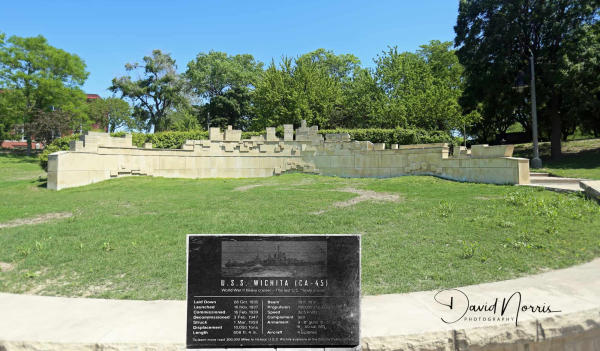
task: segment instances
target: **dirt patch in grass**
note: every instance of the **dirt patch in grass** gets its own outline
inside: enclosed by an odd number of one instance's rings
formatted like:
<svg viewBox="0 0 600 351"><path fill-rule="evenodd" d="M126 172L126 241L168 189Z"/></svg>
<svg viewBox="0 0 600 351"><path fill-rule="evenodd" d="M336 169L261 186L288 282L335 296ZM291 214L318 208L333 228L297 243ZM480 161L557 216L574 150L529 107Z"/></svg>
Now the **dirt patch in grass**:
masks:
<svg viewBox="0 0 600 351"><path fill-rule="evenodd" d="M396 202L398 202L402 198L397 194L390 193L378 192L367 190L358 189L349 187L349 188L336 189L335 191L346 192L355 194L360 195L348 200L334 203L331 207L337 208L341 208L353 206L361 202L368 201ZM311 213L318 215L322 214L328 211L328 209L324 209Z"/></svg>
<svg viewBox="0 0 600 351"><path fill-rule="evenodd" d="M476 196L472 198L476 200L494 200L501 199L504 197L500 196Z"/></svg>
<svg viewBox="0 0 600 351"><path fill-rule="evenodd" d="M12 264L5 262L0 262L0 272L7 272L13 270L15 266Z"/></svg>
<svg viewBox="0 0 600 351"><path fill-rule="evenodd" d="M0 223L0 229L4 228L8 228L15 227L23 225L31 225L44 223L56 219L62 219L72 217L74 213L68 212L59 212L57 213L48 213L28 218L23 218L17 219L2 223Z"/></svg>
<svg viewBox="0 0 600 351"><path fill-rule="evenodd" d="M272 182L255 184L251 184L237 187L232 190L237 191L246 191L254 188L266 186L287 186L288 188L282 188L278 190L286 189L284 190L289 190L289 186L290 187L295 187L314 184L313 183L315 182L311 179L304 179L298 182L288 184L277 182Z"/></svg>
<svg viewBox="0 0 600 351"><path fill-rule="evenodd" d="M96 296L105 292L110 291L113 289L113 282L109 281L108 281L101 285L95 285L89 286L83 290L80 291L78 295L82 297L89 297Z"/></svg>
<svg viewBox="0 0 600 351"><path fill-rule="evenodd" d="M234 191L245 191L258 187L266 185L264 184L249 184L251 185L247 185L234 188Z"/></svg>

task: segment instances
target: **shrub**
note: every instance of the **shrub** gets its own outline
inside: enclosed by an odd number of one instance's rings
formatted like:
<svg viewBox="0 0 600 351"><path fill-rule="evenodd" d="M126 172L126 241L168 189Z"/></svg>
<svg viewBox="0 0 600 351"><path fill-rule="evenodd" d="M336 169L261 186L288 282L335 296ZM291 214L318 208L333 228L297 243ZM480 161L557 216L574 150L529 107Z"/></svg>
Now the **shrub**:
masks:
<svg viewBox="0 0 600 351"><path fill-rule="evenodd" d="M436 143L448 143L452 142L452 138L447 132L441 131L429 131L421 129L407 129L403 128L389 129L381 129L371 128L369 129L343 129L321 130L319 132L320 134L343 133L349 133L352 140L370 141L374 143L385 143L388 147L392 144L398 144L402 145Z"/></svg>
<svg viewBox="0 0 600 351"><path fill-rule="evenodd" d="M38 157L41 168L47 171L48 155L55 152L65 150L69 150L70 141L79 139L79 134L74 134L72 135L66 136L54 139L53 141L44 148L43 152L38 155Z"/></svg>

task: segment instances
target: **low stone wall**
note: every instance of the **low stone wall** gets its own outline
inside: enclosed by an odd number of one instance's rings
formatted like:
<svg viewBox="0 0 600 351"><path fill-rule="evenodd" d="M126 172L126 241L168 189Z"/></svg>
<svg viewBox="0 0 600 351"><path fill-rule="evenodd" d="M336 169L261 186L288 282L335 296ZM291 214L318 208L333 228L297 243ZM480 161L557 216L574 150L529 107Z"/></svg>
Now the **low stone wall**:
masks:
<svg viewBox="0 0 600 351"><path fill-rule="evenodd" d="M478 351L561 351L565 350L584 351L595 351L600 350L600 309L594 309L568 314L563 314L552 317L521 322L517 327L511 324L476 328L441 331L410 335L383 337L366 337L361 340L363 351L411 350L432 351L457 351L461 350Z"/></svg>
<svg viewBox="0 0 600 351"><path fill-rule="evenodd" d="M266 136L253 137L248 140L241 140L241 131L230 128L223 132L216 128L210 128L210 140L188 140L181 149L153 149L149 143L142 148L132 147L131 134L124 137L113 137L105 133L89 132L78 140L72 142L70 150L50 154L48 160L48 188L56 190L88 184L121 176L142 175L183 178L237 178L274 176L290 170L331 176L350 177L392 177L406 175L433 175L453 180L503 184L529 184L529 160L512 157L512 146L496 146L478 145L469 150L462 148L450 157L448 144L392 145L390 150L383 144L374 144L368 141L351 141L348 134L328 134L324 139L316 127L307 128L304 122L295 132L291 125L284 126L284 139L275 136L275 128L267 128Z"/></svg>

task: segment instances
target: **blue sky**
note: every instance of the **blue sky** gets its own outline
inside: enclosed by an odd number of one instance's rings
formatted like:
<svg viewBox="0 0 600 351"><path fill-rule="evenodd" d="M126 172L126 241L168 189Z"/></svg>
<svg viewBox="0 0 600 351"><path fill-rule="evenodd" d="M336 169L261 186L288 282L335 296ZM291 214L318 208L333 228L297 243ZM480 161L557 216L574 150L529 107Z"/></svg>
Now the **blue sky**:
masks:
<svg viewBox="0 0 600 351"><path fill-rule="evenodd" d="M85 91L106 97L112 94L106 90L112 78L125 74L124 63L138 62L155 48L171 53L176 60L180 71L184 71L187 63L200 52L223 51L229 54L250 53L258 60L268 63L273 59L278 62L283 55L295 56L320 48L332 49L336 54L347 53L355 54L365 66L372 66L372 59L389 46L398 46L401 51L414 51L422 44L434 39L451 41L454 37L453 27L457 18L458 0L332 1L193 1L64 1L5 1L0 8L0 30L8 35L33 36L40 34L46 37L51 45L79 55L86 63L90 75L84 87Z"/></svg>

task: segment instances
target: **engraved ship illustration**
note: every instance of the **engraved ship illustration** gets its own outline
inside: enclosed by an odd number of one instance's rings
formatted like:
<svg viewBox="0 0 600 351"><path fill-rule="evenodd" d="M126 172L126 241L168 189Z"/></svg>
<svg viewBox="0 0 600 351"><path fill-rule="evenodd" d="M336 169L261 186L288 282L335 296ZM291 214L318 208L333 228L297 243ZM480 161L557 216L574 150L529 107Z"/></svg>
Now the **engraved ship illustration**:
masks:
<svg viewBox="0 0 600 351"><path fill-rule="evenodd" d="M252 260L239 262L231 259L225 264L225 267L250 267L257 270L264 267L275 266L291 266L289 265L298 266L318 265L326 263L322 260L318 261L307 261L286 256L286 253L280 250L280 245L277 245L277 249L273 254L269 253L266 258L261 259L259 252L257 251L256 256ZM322 248L321 251L323 253Z"/></svg>

